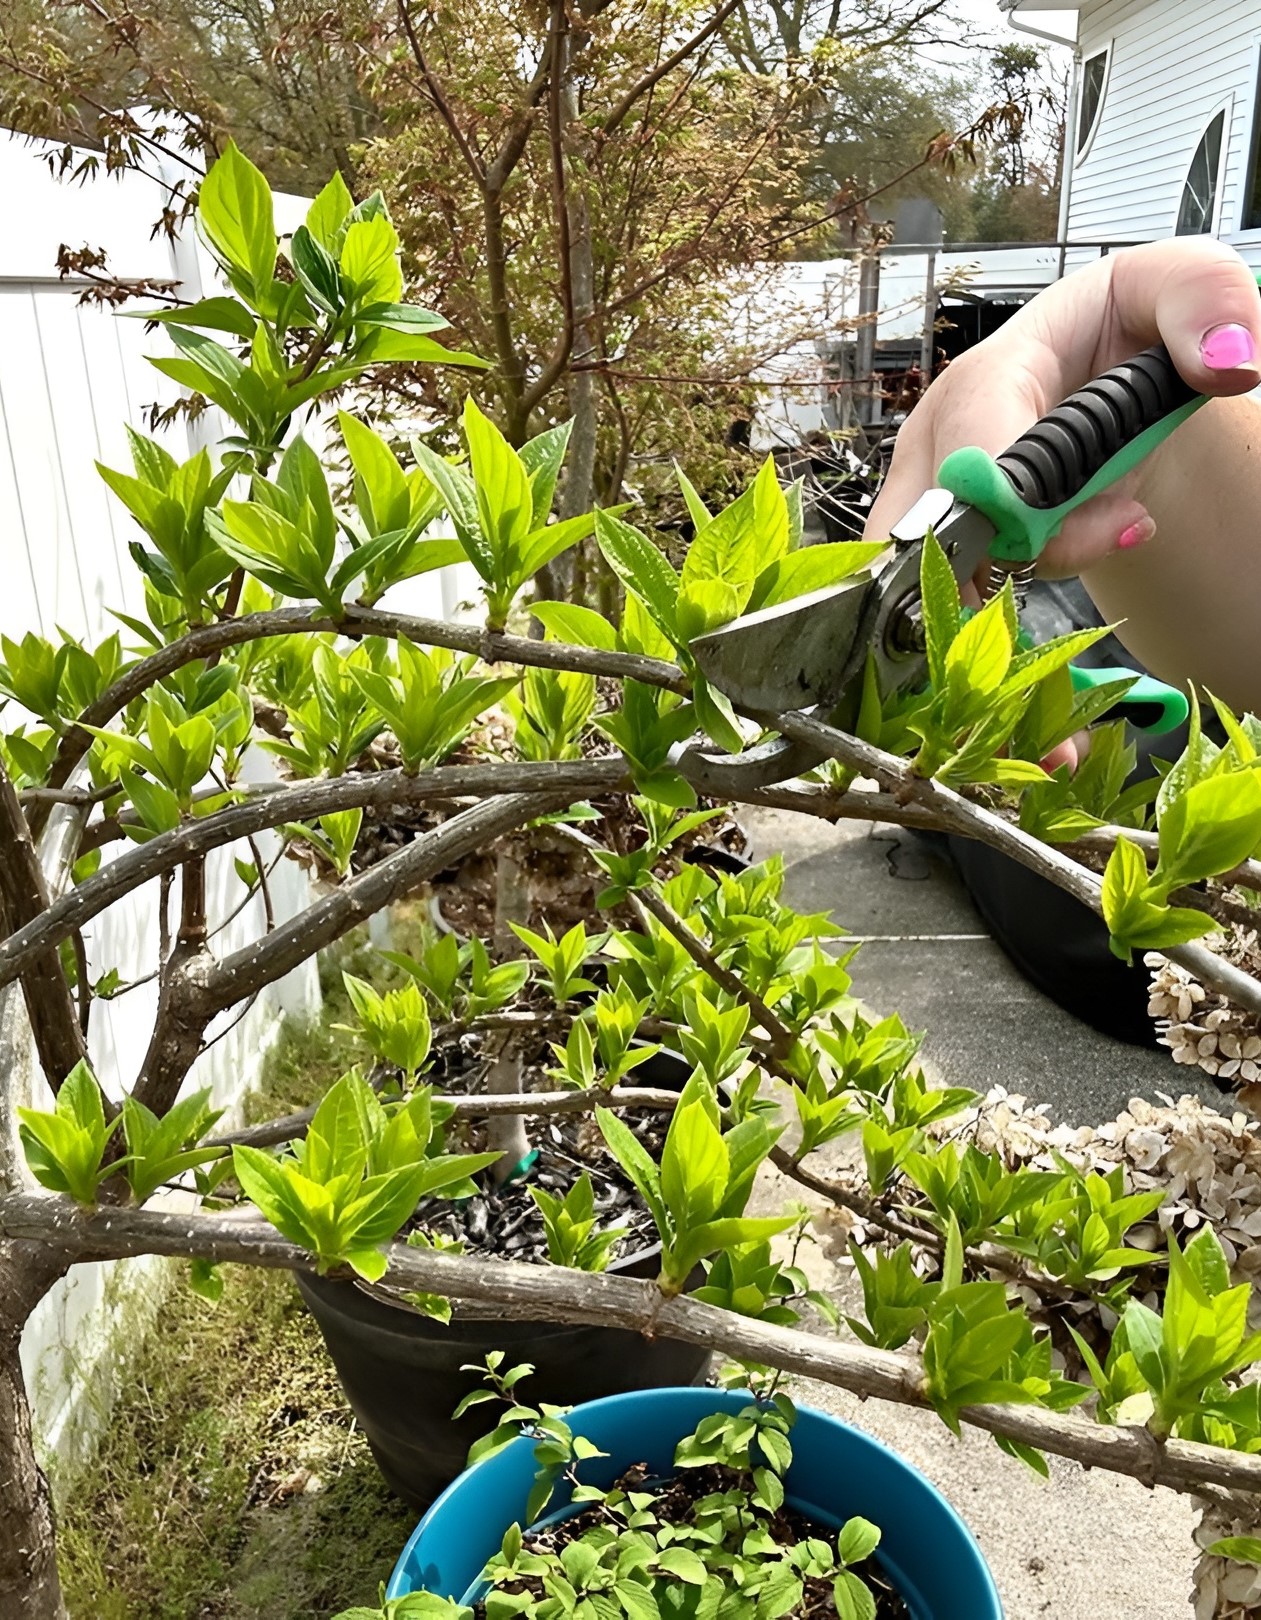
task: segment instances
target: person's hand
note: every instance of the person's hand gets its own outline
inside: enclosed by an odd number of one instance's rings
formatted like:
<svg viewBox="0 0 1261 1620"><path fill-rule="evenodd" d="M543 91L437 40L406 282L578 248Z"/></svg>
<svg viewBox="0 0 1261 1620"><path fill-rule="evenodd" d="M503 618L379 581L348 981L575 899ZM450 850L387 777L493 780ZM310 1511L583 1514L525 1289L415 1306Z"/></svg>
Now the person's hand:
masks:
<svg viewBox="0 0 1261 1620"><path fill-rule="evenodd" d="M938 466L955 449L975 445L997 456L1052 407L1105 371L1162 339L1184 379L1201 392L1219 396L1245 393L1261 384L1261 301L1252 273L1234 251L1215 240L1182 238L1119 251L1048 287L986 341L961 356L934 382L899 433L890 472L868 518L867 538L882 538L935 479ZM1158 525L1145 504L1141 469L1073 513L1044 554L1039 570L1052 577L1080 572L1115 551L1131 549L1152 538ZM1157 455L1193 454L1194 439L1181 430Z"/></svg>
<svg viewBox="0 0 1261 1620"><path fill-rule="evenodd" d="M882 539L934 479L943 458L960 447L978 446L997 456L1062 399L1117 364L1163 339L1181 375L1200 392L1224 397L1196 414L1128 477L1074 512L1040 558L1039 571L1050 577L1081 573L1095 602L1137 658L1157 676L1179 685L1192 680L1239 708L1261 710L1261 664L1253 654L1261 607L1261 420L1253 401L1226 399L1261 386L1261 300L1252 274L1235 252L1212 239L1176 239L1117 252L1047 288L991 337L955 361L931 387L899 433L890 473L869 517L865 536ZM1088 740L1084 734L1062 744L1043 764L1075 767Z"/></svg>

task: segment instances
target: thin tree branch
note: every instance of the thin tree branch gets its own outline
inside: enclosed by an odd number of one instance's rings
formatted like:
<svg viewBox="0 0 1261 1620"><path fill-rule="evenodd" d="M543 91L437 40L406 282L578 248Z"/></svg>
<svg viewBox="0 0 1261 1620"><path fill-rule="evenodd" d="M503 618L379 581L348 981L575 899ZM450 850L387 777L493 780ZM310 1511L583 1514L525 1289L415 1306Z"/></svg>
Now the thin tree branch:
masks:
<svg viewBox="0 0 1261 1620"><path fill-rule="evenodd" d="M775 717L774 726L784 735L817 749L820 754L836 759L863 776L876 780L885 791L935 813L939 828L986 843L1058 886L1101 916L1102 912L1102 886L1098 877L1050 845L1046 845L1020 827L975 805L956 791L932 779L916 776L905 762L803 714L791 713ZM1201 944L1194 943L1166 948L1161 954L1184 967L1198 979L1248 1011L1261 1013L1261 982Z"/></svg>
<svg viewBox="0 0 1261 1620"><path fill-rule="evenodd" d="M549 359L542 367L538 376L522 395L521 408L527 415L555 384L571 358L575 331L575 307L572 256L573 248L567 189L566 161L562 115L562 98L570 51L570 40L566 0L553 0L549 33L548 127L553 199L557 223L557 254L562 306L562 329Z"/></svg>
<svg viewBox="0 0 1261 1620"><path fill-rule="evenodd" d="M782 1059L793 1046L797 1038L760 996L747 985L740 976L723 965L669 905L650 887L627 896L641 913L650 913L683 948L695 963L721 988L745 1005L769 1038L772 1051Z"/></svg>
<svg viewBox="0 0 1261 1620"><path fill-rule="evenodd" d="M74 890L48 905L36 918L0 943L0 988L14 980L39 950L54 946L122 896L155 877L168 873L185 860L283 823L312 820L334 811L355 808L386 810L475 795L483 797L527 791L567 794L567 802L620 788L627 780L626 763L620 755L583 761L440 766L410 774L402 770L347 775L311 781L252 796L244 802L180 825L122 854Z"/></svg>
<svg viewBox="0 0 1261 1620"><path fill-rule="evenodd" d="M718 11L699 31L627 90L609 112L601 127L601 135L606 138L614 133L640 99L665 77L684 62L720 29L725 21L743 4L743 0L724 0Z"/></svg>
<svg viewBox="0 0 1261 1620"><path fill-rule="evenodd" d="M555 1092L524 1092L497 1094L435 1094L432 1100L449 1108L456 1118L487 1118L518 1115L544 1117L593 1112L596 1107L607 1107L615 1111L671 1111L678 1105L679 1093L659 1089L616 1086L612 1088L596 1087ZM210 1139L207 1146L249 1145L259 1147L276 1145L304 1135L318 1104L281 1118Z"/></svg>
<svg viewBox="0 0 1261 1620"><path fill-rule="evenodd" d="M412 55L421 74L430 98L445 124L473 179L480 189L485 190L486 174L485 165L470 143L440 82L430 67L416 32L407 0L398 0L397 9Z"/></svg>
<svg viewBox="0 0 1261 1620"><path fill-rule="evenodd" d="M151 686L189 664L247 642L296 633L340 633L354 640L364 636L404 637L418 644L444 647L481 657L485 662L506 662L632 679L685 694L689 684L677 665L658 659L480 630L474 627L347 605L336 619L312 607L287 607L197 627L148 657L137 662L85 710L62 738L50 777L50 787L61 789L94 740L83 726L104 727Z"/></svg>
<svg viewBox="0 0 1261 1620"><path fill-rule="evenodd" d="M899 1404L928 1406L923 1367L917 1357L860 1346L832 1337L761 1323L685 1296L665 1300L651 1281L423 1250L392 1243L383 1283L404 1294L418 1292L497 1305L505 1317L623 1327L693 1344ZM314 1255L288 1242L266 1224L230 1216L111 1208L83 1212L66 1199L19 1193L0 1201L0 1232L14 1238L38 1239L67 1263L155 1254L311 1272L317 1267ZM960 1416L971 1424L1045 1452L1189 1493L1208 1485L1251 1493L1261 1492L1261 1457L1179 1440L1158 1441L1148 1430L1106 1425L1077 1414L1057 1414L1025 1405L966 1408Z"/></svg>

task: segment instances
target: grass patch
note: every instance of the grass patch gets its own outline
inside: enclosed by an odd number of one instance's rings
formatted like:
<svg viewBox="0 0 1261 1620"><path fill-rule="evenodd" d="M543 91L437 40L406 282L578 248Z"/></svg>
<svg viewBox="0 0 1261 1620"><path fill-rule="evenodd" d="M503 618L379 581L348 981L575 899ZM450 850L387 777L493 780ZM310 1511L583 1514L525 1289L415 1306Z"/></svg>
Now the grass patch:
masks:
<svg viewBox="0 0 1261 1620"><path fill-rule="evenodd" d="M143 1344L130 1353L127 1381L92 1463L65 1485L59 1519L59 1558L71 1620L321 1620L354 1603L373 1603L415 1521L415 1512L390 1496L352 1419L319 1333L288 1275L226 1266L224 1296L216 1307L197 1297L176 1277ZM325 1009L311 1024L287 1024L245 1109L250 1121L269 1118L309 1104L364 1053L354 1034L337 1026L353 1022L341 978L343 966L378 983L391 982L395 972L367 947L334 955L320 966ZM415 920L405 913L395 931L399 949L414 944Z"/></svg>
<svg viewBox="0 0 1261 1620"><path fill-rule="evenodd" d="M321 1339L287 1275L231 1267L219 1306L210 1306L180 1285L172 1289L136 1363L95 1461L63 1503L59 1527L61 1570L72 1620L320 1620L355 1602L373 1602L416 1518L414 1513L389 1495L352 1420Z"/></svg>

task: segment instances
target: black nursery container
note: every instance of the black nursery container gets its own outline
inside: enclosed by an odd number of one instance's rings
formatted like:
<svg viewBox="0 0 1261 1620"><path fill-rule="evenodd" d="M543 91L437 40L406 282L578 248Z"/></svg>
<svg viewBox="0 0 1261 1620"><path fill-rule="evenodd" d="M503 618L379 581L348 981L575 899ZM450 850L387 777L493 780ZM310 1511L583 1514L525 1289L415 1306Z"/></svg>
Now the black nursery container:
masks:
<svg viewBox="0 0 1261 1620"><path fill-rule="evenodd" d="M530 1361L537 1371L519 1390L524 1401L570 1405L633 1390L702 1382L710 1354L699 1347L663 1339L648 1340L632 1331L458 1314L447 1324L380 1301L349 1282L295 1273L296 1283L322 1334L345 1393L389 1488L410 1505L421 1511L464 1469L469 1447L491 1424L496 1407L477 1405L456 1423L450 1417L459 1400L482 1382L476 1372L461 1371L463 1363L481 1363L488 1350L504 1349L507 1365ZM633 1277L655 1276L661 1253L655 1245L610 1265L610 1271Z"/></svg>

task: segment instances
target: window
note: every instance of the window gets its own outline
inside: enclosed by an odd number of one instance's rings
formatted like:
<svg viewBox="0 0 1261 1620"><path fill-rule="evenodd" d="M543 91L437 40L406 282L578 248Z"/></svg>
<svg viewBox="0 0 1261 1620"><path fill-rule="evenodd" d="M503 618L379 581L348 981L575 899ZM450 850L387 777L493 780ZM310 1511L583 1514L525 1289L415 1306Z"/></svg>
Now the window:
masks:
<svg viewBox="0 0 1261 1620"><path fill-rule="evenodd" d="M1214 225L1224 140L1226 113L1224 108L1214 116L1202 136L1192 160L1184 186L1175 231L1176 236L1211 234Z"/></svg>
<svg viewBox="0 0 1261 1620"><path fill-rule="evenodd" d="M1247 173L1244 191L1244 200L1241 230L1261 230L1261 68L1259 68L1257 92L1254 108Z"/></svg>
<svg viewBox="0 0 1261 1620"><path fill-rule="evenodd" d="M1078 121L1075 154L1078 160L1084 157L1093 137L1101 112L1108 71L1110 52L1109 47L1088 57L1082 65L1079 95Z"/></svg>

